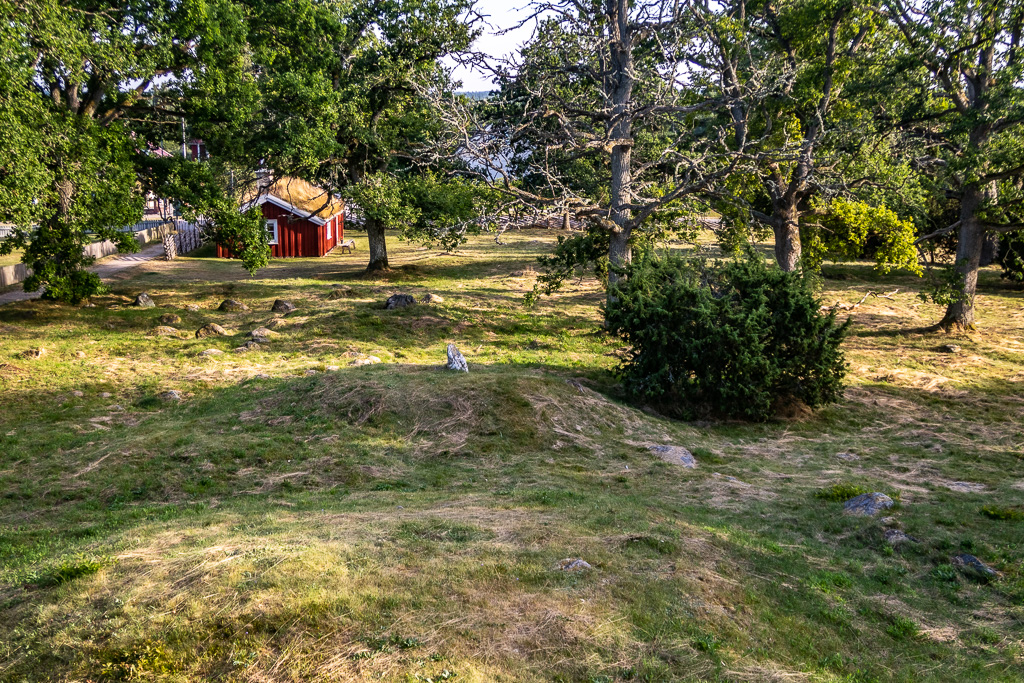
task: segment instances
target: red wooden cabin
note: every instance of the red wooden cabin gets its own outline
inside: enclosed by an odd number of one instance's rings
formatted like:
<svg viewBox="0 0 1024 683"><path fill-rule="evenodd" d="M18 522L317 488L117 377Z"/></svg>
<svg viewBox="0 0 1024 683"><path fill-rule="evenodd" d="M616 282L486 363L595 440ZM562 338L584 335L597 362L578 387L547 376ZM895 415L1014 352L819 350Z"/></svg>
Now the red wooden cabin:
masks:
<svg viewBox="0 0 1024 683"><path fill-rule="evenodd" d="M243 199L241 210L246 210L259 205L266 222L272 257L310 257L323 256L342 241L344 229L344 203L329 192L297 178L284 177ZM232 258L231 251L219 245L216 252L219 257Z"/></svg>

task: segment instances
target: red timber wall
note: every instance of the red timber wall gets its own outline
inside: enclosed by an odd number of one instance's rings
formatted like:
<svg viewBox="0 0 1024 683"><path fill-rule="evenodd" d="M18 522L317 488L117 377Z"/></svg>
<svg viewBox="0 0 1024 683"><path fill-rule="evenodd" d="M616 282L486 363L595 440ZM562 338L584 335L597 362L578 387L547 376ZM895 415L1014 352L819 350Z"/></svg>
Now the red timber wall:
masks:
<svg viewBox="0 0 1024 683"><path fill-rule="evenodd" d="M278 244L271 245L271 256L276 258L309 257L323 256L337 245L343 238L344 219L342 214L334 216L329 223L319 226L267 201L262 206L262 214L264 218L278 220ZM217 250L218 257L232 258L231 251L218 245ZM332 224L331 239L326 238L328 224Z"/></svg>

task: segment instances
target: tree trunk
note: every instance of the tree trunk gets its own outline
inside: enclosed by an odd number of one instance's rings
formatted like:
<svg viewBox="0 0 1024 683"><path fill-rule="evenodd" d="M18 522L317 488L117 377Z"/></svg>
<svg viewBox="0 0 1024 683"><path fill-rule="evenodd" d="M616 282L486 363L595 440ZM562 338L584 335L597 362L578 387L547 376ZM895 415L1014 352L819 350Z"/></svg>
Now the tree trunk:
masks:
<svg viewBox="0 0 1024 683"><path fill-rule="evenodd" d="M619 142L612 145L610 163L610 194L609 217L614 225L610 237L609 263L612 268L627 266L631 260L631 248L629 242L632 230L631 211L627 208L632 199L631 153L632 149L630 108L632 101L633 78L632 29L629 23L629 0L606 0L606 11L610 20L608 29L611 34L611 97L613 105L612 124L609 134L611 140ZM618 282L622 277L610 269L608 280L609 287ZM609 293L609 303L614 299Z"/></svg>
<svg viewBox="0 0 1024 683"><path fill-rule="evenodd" d="M999 256L1000 236L996 233L986 233L983 238L982 248L979 263L979 267L985 267L994 263L998 260Z"/></svg>
<svg viewBox="0 0 1024 683"><path fill-rule="evenodd" d="M791 272L797 269L801 256L801 246L799 228L799 213L795 204L780 204L774 206L773 217L773 230L775 238L775 254L778 264L784 271Z"/></svg>
<svg viewBox="0 0 1024 683"><path fill-rule="evenodd" d="M373 272L386 271L390 269L387 254L386 239L384 227L377 221L368 216L365 219L365 224L368 240L369 252L369 263L367 267L367 272Z"/></svg>
<svg viewBox="0 0 1024 683"><path fill-rule="evenodd" d="M978 272L986 231L977 214L984 201L984 189L976 185L968 185L961 200L960 215L960 225L956 258L955 270L960 280L957 287L957 300L949 304L944 317L938 326L949 331L957 330L962 331L974 330L974 303L977 284Z"/></svg>

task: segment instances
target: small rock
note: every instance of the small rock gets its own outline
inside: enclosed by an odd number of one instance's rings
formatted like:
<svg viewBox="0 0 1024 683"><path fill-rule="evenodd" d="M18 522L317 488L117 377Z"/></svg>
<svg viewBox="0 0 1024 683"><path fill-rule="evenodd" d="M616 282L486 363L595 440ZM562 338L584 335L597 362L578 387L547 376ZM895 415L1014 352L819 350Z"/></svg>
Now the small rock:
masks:
<svg viewBox="0 0 1024 683"><path fill-rule="evenodd" d="M888 496L882 493L876 492L872 492L859 495L847 501L844 505L844 511L850 514L864 516L873 516L882 511L893 507L894 501Z"/></svg>
<svg viewBox="0 0 1024 683"><path fill-rule="evenodd" d="M723 475L717 472L713 472L713 476L717 478L722 478L729 482L737 485L743 487L750 487L751 484L742 481L735 477L727 475Z"/></svg>
<svg viewBox="0 0 1024 683"><path fill-rule="evenodd" d="M227 299L222 302L218 308L218 310L226 312L244 312L250 310L248 306L242 302L234 299Z"/></svg>
<svg viewBox="0 0 1024 683"><path fill-rule="evenodd" d="M211 348L203 351L198 354L198 356L203 357L211 357L221 355L223 355L224 351L217 349Z"/></svg>
<svg viewBox="0 0 1024 683"><path fill-rule="evenodd" d="M193 312L198 312L202 309L196 304L188 304L184 307L186 311Z"/></svg>
<svg viewBox="0 0 1024 683"><path fill-rule="evenodd" d="M167 313L160 316L159 321L162 325L172 326L181 323L181 318L176 314L171 313Z"/></svg>
<svg viewBox="0 0 1024 683"><path fill-rule="evenodd" d="M234 352L239 353L245 353L260 350L260 345L255 341L251 340L246 342L241 346L234 349Z"/></svg>
<svg viewBox="0 0 1024 683"><path fill-rule="evenodd" d="M86 354L82 351L76 351L75 354L76 357L81 359L86 357Z"/></svg>
<svg viewBox="0 0 1024 683"><path fill-rule="evenodd" d="M108 392L101 392L99 395L100 398L104 398L104 399L113 397L112 396L112 394Z"/></svg>
<svg viewBox="0 0 1024 683"><path fill-rule="evenodd" d="M649 450L657 454L665 461L682 466L686 468L692 469L697 467L697 462L695 458L689 450L683 447L668 445L657 445L649 448Z"/></svg>
<svg viewBox="0 0 1024 683"><path fill-rule="evenodd" d="M147 293L144 292L137 295L132 305L138 307L146 308L155 307L155 303L152 299Z"/></svg>
<svg viewBox="0 0 1024 683"><path fill-rule="evenodd" d="M264 327L268 329L274 330L288 325L288 322L281 318L273 318L266 323Z"/></svg>
<svg viewBox="0 0 1024 683"><path fill-rule="evenodd" d="M156 327L153 332L156 336L171 337L176 337L179 335L179 331L173 327L161 325Z"/></svg>
<svg viewBox="0 0 1024 683"><path fill-rule="evenodd" d="M969 577L982 581L987 581L1000 576L998 572L982 561L975 556L967 553L962 553L953 557L951 561L953 566Z"/></svg>
<svg viewBox="0 0 1024 683"><path fill-rule="evenodd" d="M453 343L449 343L447 347L447 363L445 367L450 370L456 371L467 372L468 374L469 369L466 360L462 354Z"/></svg>
<svg viewBox="0 0 1024 683"><path fill-rule="evenodd" d="M557 563L557 569L563 571L568 571L572 572L593 569L592 565L579 558L565 558Z"/></svg>
<svg viewBox="0 0 1024 683"><path fill-rule="evenodd" d="M77 397L79 398L84 397L84 392L83 392L79 390L74 390L70 392L72 396Z"/></svg>
<svg viewBox="0 0 1024 683"><path fill-rule="evenodd" d="M407 307L416 303L414 297L409 294L400 294L391 295L385 302L385 309L389 310Z"/></svg>
<svg viewBox="0 0 1024 683"><path fill-rule="evenodd" d="M198 339L213 336L227 336L227 331L222 327L215 323L208 323L196 331L195 336Z"/></svg>
<svg viewBox="0 0 1024 683"><path fill-rule="evenodd" d="M33 349L28 349L22 352L22 356L28 359L39 359L46 355L47 353L46 349L42 347L38 347Z"/></svg>
<svg viewBox="0 0 1024 683"><path fill-rule="evenodd" d="M959 353L961 350L961 346L954 344L946 344L942 346L941 345L940 350L947 353Z"/></svg>
<svg viewBox="0 0 1024 683"><path fill-rule="evenodd" d="M329 300L336 300L350 296L352 293L352 288L347 286L341 286L333 289L326 297Z"/></svg>
<svg viewBox="0 0 1024 683"><path fill-rule="evenodd" d="M159 395L160 400L178 402L182 400L181 394L175 390L171 390L163 392Z"/></svg>
<svg viewBox="0 0 1024 683"><path fill-rule="evenodd" d="M307 376L312 376L318 374L318 371L314 369L311 368L304 371L304 375Z"/></svg>
<svg viewBox="0 0 1024 683"><path fill-rule="evenodd" d="M263 373L259 373L254 376L254 379L259 379L261 380L270 379L270 375Z"/></svg>
<svg viewBox="0 0 1024 683"><path fill-rule="evenodd" d="M358 358L354 360L350 363L350 366L360 366L373 364L377 364L382 362L380 358L375 356L366 356L368 357Z"/></svg>
<svg viewBox="0 0 1024 683"><path fill-rule="evenodd" d="M444 302L444 298L438 295L432 293L428 293L422 297L421 301L425 304L439 304Z"/></svg>
<svg viewBox="0 0 1024 683"><path fill-rule="evenodd" d="M328 371L336 371L340 370L340 366L335 365L331 365L326 367L327 372Z"/></svg>
<svg viewBox="0 0 1024 683"><path fill-rule="evenodd" d="M897 518L892 516L888 516L880 519L880 523L884 526L893 527L898 527L902 525Z"/></svg>
<svg viewBox="0 0 1024 683"><path fill-rule="evenodd" d="M265 327L260 327L250 332L247 336L251 337L255 342L262 343L268 343L276 333Z"/></svg>
<svg viewBox="0 0 1024 683"><path fill-rule="evenodd" d="M860 459L861 457L853 453L845 452L837 453L836 456L838 458L845 461L855 461Z"/></svg>
<svg viewBox="0 0 1024 683"><path fill-rule="evenodd" d="M285 313L289 313L296 310L296 307L289 301L277 299L273 304L271 310L272 312Z"/></svg>
<svg viewBox="0 0 1024 683"><path fill-rule="evenodd" d="M888 544L894 547L904 543L913 542L917 542L917 539L906 534L902 531L898 529L887 529L883 535L884 541Z"/></svg>

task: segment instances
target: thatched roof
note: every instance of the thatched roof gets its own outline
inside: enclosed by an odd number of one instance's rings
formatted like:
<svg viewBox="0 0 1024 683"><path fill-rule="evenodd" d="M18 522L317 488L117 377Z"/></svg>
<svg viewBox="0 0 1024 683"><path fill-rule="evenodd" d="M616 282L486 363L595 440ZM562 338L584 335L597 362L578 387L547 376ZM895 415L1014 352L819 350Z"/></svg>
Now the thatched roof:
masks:
<svg viewBox="0 0 1024 683"><path fill-rule="evenodd" d="M242 196L242 206L247 207L258 205L268 201L294 212L317 223L325 222L344 211L344 203L329 192L298 178L286 176L277 179L268 186L262 182Z"/></svg>

